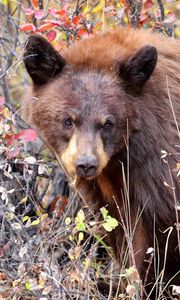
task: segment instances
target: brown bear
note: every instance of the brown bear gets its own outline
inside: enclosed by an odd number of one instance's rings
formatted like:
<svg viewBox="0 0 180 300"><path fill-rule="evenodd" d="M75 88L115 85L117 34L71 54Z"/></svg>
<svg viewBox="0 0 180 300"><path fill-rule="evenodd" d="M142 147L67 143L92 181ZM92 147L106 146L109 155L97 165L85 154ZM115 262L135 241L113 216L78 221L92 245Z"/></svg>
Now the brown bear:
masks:
<svg viewBox="0 0 180 300"><path fill-rule="evenodd" d="M178 225L179 219L178 210L180 199L180 189L176 166L179 159L179 153L180 91L180 42L149 31L121 28L101 34L96 35L78 42L60 54L41 35L31 35L26 43L24 60L26 68L33 81L32 92L30 98L24 107L24 119L35 127L40 135L49 146L60 158L66 171L71 178L76 179L76 186L82 196L91 207L96 210L104 206L108 209L110 215L116 218L119 222L118 227L109 234L109 242L121 267L126 260L127 265L135 265L144 283L153 287L159 283L180 284L180 251ZM150 246L154 249L154 259L148 271L148 264L146 260L146 252ZM128 258L126 249L130 249Z"/></svg>

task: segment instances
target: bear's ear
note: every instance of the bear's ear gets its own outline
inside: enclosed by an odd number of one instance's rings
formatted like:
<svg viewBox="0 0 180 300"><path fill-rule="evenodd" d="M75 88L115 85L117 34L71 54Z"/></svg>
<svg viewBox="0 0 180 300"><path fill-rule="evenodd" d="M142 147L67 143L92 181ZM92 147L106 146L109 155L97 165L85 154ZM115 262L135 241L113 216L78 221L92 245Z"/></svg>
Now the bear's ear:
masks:
<svg viewBox="0 0 180 300"><path fill-rule="evenodd" d="M59 73L60 73L65 65L65 61L63 58L46 39L39 35L33 35L29 37L25 46L24 59L25 66L27 70L35 85L41 85L47 82L54 77Z"/></svg>
<svg viewBox="0 0 180 300"><path fill-rule="evenodd" d="M150 45L148 45L139 49L134 56L129 58L127 62L122 62L119 68L118 69L119 76L120 76L124 83L125 89L129 92L133 94L136 94L140 92L143 86L150 77L156 65L157 61L157 51L155 47Z"/></svg>

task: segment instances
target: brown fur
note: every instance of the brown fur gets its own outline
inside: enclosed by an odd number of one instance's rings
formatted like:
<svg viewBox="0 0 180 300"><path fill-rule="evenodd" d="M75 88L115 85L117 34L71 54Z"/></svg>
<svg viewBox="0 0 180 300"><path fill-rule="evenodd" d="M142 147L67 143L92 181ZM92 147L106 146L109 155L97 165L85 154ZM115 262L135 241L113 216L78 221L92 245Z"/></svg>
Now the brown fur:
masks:
<svg viewBox="0 0 180 300"><path fill-rule="evenodd" d="M38 52L39 62L25 57L25 64L34 82L31 94L39 99L30 99L24 108L25 119L37 129L42 137L51 145L60 156L67 170L72 176L76 175L76 163L79 157L95 157L98 165L96 175L77 179L77 187L88 203L97 209L107 205L110 214L118 219L120 225L108 238L120 265L124 259L125 247L129 247L124 230L132 228L132 244L134 252L136 265L142 279L144 279L147 265L144 261L148 247L154 247L154 232L160 255L160 272L163 266L167 236L165 230L172 226L172 231L169 242L164 280L167 282L176 272L180 271L180 259L177 238L175 208L173 189L175 190L177 201L180 201L180 190L175 169L179 156L177 156L179 139L168 94L169 90L178 125L180 120L180 107L179 103L180 87L180 42L146 31L136 31L122 28L78 42L62 53L63 58L41 38L37 36L31 38L27 46L26 55ZM68 118L73 119L73 126L68 130L64 126L63 120ZM164 161L161 157L161 150L165 150L170 154ZM148 278L148 283L155 282L153 269ZM112 118L110 128L103 129L108 118ZM43 73L45 58L48 62L47 66L48 72ZM58 61L56 69L51 60L52 56ZM180 273L172 282L178 284L180 280ZM46 43L49 50L44 55L41 48L45 51ZM129 220L127 218L128 202L130 211ZM133 259L129 256L129 264L135 263ZM171 171L174 186L172 190ZM164 186L164 182L168 183L169 187Z"/></svg>

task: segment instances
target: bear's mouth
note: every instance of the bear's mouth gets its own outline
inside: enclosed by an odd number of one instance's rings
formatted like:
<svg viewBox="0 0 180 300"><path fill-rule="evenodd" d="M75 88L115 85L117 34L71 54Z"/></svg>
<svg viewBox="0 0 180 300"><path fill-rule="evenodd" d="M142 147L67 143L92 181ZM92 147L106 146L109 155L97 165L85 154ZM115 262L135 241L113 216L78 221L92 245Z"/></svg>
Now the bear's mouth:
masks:
<svg viewBox="0 0 180 300"><path fill-rule="evenodd" d="M90 181L97 177L99 173L97 175L97 173L93 176L79 176L77 175L75 176L79 179L83 179L89 181Z"/></svg>
<svg viewBox="0 0 180 300"><path fill-rule="evenodd" d="M82 179L88 181L90 181L98 178L98 176L102 173L102 169L99 168L95 173L96 174L89 176L91 175L78 176L76 173L75 177L80 180Z"/></svg>

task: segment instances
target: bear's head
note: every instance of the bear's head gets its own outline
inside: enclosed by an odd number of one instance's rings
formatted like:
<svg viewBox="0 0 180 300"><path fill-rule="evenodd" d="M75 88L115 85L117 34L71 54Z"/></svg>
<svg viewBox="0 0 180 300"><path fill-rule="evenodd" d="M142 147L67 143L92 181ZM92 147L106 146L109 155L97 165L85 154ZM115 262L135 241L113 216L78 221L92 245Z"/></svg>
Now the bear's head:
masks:
<svg viewBox="0 0 180 300"><path fill-rule="evenodd" d="M85 67L71 66L53 47L49 42L39 35L32 35L27 41L24 58L26 68L33 81L33 96L27 107L25 107L27 119L38 131L43 138L56 152L60 157L63 164L69 175L87 179L91 179L99 175L106 166L111 158L123 149L126 145L127 132L129 136L133 131L138 130L138 111L134 102L144 85L151 75L155 67L157 59L157 52L155 47L151 46L145 46L126 61L117 62L114 68L114 72L105 72L105 70L92 69ZM103 56L103 52L99 54Z"/></svg>

